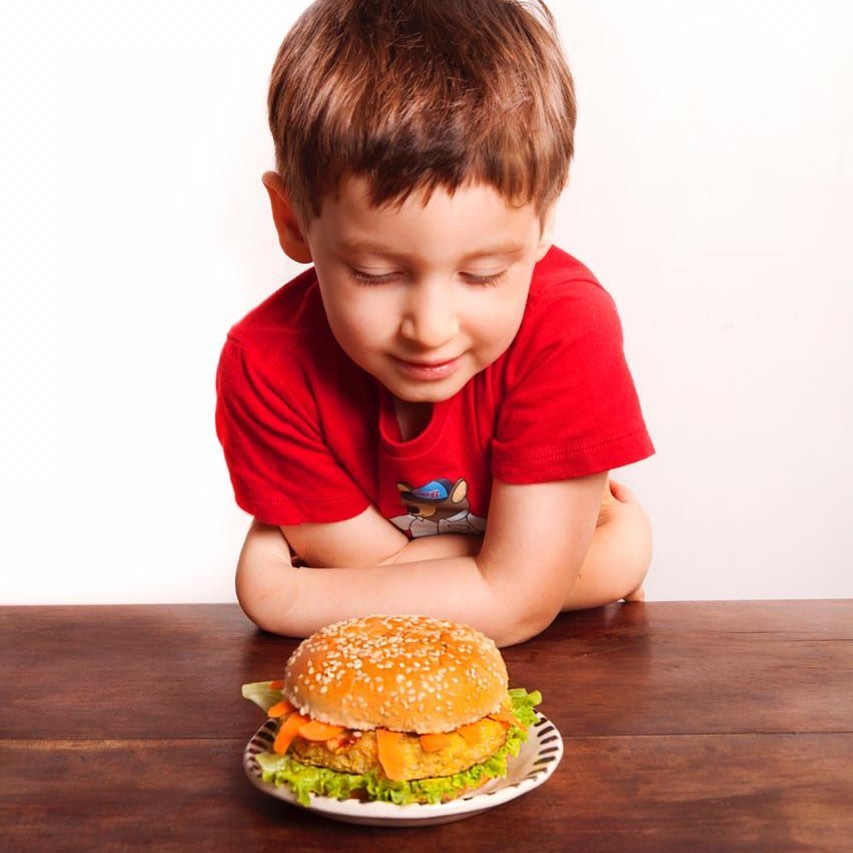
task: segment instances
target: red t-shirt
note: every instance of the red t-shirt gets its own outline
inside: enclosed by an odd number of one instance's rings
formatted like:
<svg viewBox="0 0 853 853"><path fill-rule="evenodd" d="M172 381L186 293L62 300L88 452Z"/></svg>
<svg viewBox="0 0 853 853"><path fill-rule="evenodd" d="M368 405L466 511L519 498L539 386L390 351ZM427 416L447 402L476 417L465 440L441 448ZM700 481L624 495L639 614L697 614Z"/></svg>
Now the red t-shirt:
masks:
<svg viewBox="0 0 853 853"><path fill-rule="evenodd" d="M654 453L624 356L620 323L612 299L578 260L553 248L535 269L521 326L508 350L449 399L435 404L429 425L413 439L402 441L391 394L343 353L328 326L313 268L282 287L231 329L218 366L216 425L239 506L262 521L274 525L339 521L360 514L370 503L411 536L448 532L483 532L494 477L516 485L580 477L636 462Z"/></svg>

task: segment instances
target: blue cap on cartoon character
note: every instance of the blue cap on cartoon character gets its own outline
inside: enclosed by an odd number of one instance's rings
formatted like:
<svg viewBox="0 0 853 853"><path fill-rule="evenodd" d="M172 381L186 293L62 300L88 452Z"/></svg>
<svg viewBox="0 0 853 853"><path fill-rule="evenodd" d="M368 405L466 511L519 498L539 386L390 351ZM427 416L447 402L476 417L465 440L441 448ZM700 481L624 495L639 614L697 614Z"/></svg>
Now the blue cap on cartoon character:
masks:
<svg viewBox="0 0 853 853"><path fill-rule="evenodd" d="M401 498L416 503L442 503L448 499L453 488L453 484L450 480L443 478L430 481L421 487L407 491L401 493Z"/></svg>

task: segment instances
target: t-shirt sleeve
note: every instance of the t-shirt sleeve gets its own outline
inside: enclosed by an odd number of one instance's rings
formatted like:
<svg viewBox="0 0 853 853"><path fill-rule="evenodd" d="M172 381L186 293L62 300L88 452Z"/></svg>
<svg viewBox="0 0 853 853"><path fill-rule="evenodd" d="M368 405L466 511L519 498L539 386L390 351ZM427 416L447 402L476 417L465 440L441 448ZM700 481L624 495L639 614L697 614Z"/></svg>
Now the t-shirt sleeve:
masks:
<svg viewBox="0 0 853 853"><path fill-rule="evenodd" d="M634 463L655 452L645 425L635 387L624 356L622 329L615 305L607 292L594 281L578 280L561 287L558 296L544 297L531 312L530 323L523 324L506 368L504 397L499 414L493 447L492 470L495 477L509 483L534 483L581 477Z"/></svg>
<svg viewBox="0 0 853 853"><path fill-rule="evenodd" d="M217 372L216 431L223 449L238 506L263 522L276 525L291 525L306 522L332 522L355 516L368 507L368 499L337 461L324 442L315 403L300 366L291 360L258 357L230 335L221 354Z"/></svg>

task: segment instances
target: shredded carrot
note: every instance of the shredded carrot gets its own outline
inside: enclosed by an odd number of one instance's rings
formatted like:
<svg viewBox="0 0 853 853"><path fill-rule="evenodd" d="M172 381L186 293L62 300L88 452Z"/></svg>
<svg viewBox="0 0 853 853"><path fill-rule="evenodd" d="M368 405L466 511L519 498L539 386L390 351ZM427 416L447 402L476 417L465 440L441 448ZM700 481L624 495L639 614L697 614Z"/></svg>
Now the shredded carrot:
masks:
<svg viewBox="0 0 853 853"><path fill-rule="evenodd" d="M376 729L377 749L379 761L387 777L393 781L405 781L405 754L403 746L405 739L405 735L385 729Z"/></svg>
<svg viewBox="0 0 853 853"><path fill-rule="evenodd" d="M470 724L459 727L457 731L463 738L469 746L475 746L481 743L485 735L483 721L481 720Z"/></svg>
<svg viewBox="0 0 853 853"><path fill-rule="evenodd" d="M519 721L518 721L510 711L506 709L502 709L494 714L487 715L492 719L505 724L518 727L524 730L525 726Z"/></svg>
<svg viewBox="0 0 853 853"><path fill-rule="evenodd" d="M360 736L355 735L353 731L345 729L343 735L332 738L324 742L325 747L330 751L336 754L339 754L347 751L359 741Z"/></svg>
<svg viewBox="0 0 853 853"><path fill-rule="evenodd" d="M301 726L308 722L308 718L296 713L292 713L281 725L273 745L274 751L280 755L285 754L296 736Z"/></svg>
<svg viewBox="0 0 853 853"><path fill-rule="evenodd" d="M299 736L312 741L327 741L342 734L346 729L342 726L328 724L315 720L311 720L300 728L298 732Z"/></svg>
<svg viewBox="0 0 853 853"><path fill-rule="evenodd" d="M435 752L448 747L453 743L453 733L431 733L427 734L423 734L419 736L420 744L423 750L427 752Z"/></svg>
<svg viewBox="0 0 853 853"><path fill-rule="evenodd" d="M286 700L283 700L270 707L267 711L268 716L274 718L281 717L291 713L296 709Z"/></svg>

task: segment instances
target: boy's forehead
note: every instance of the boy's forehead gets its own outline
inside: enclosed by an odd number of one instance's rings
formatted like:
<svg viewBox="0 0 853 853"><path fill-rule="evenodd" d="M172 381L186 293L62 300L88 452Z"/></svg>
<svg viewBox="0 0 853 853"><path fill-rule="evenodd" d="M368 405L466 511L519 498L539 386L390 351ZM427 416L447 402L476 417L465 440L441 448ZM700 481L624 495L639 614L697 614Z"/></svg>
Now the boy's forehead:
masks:
<svg viewBox="0 0 853 853"><path fill-rule="evenodd" d="M377 205L372 201L370 184L366 178L355 176L343 180L335 193L324 198L319 214L311 225L333 228L338 245L349 249L375 252L394 251L395 234L423 230L451 236L460 230L470 231L472 254L512 253L523 249L532 224L540 222L534 204L513 205L491 187L485 184L469 183L450 193L440 186L428 191L418 188L403 199Z"/></svg>

